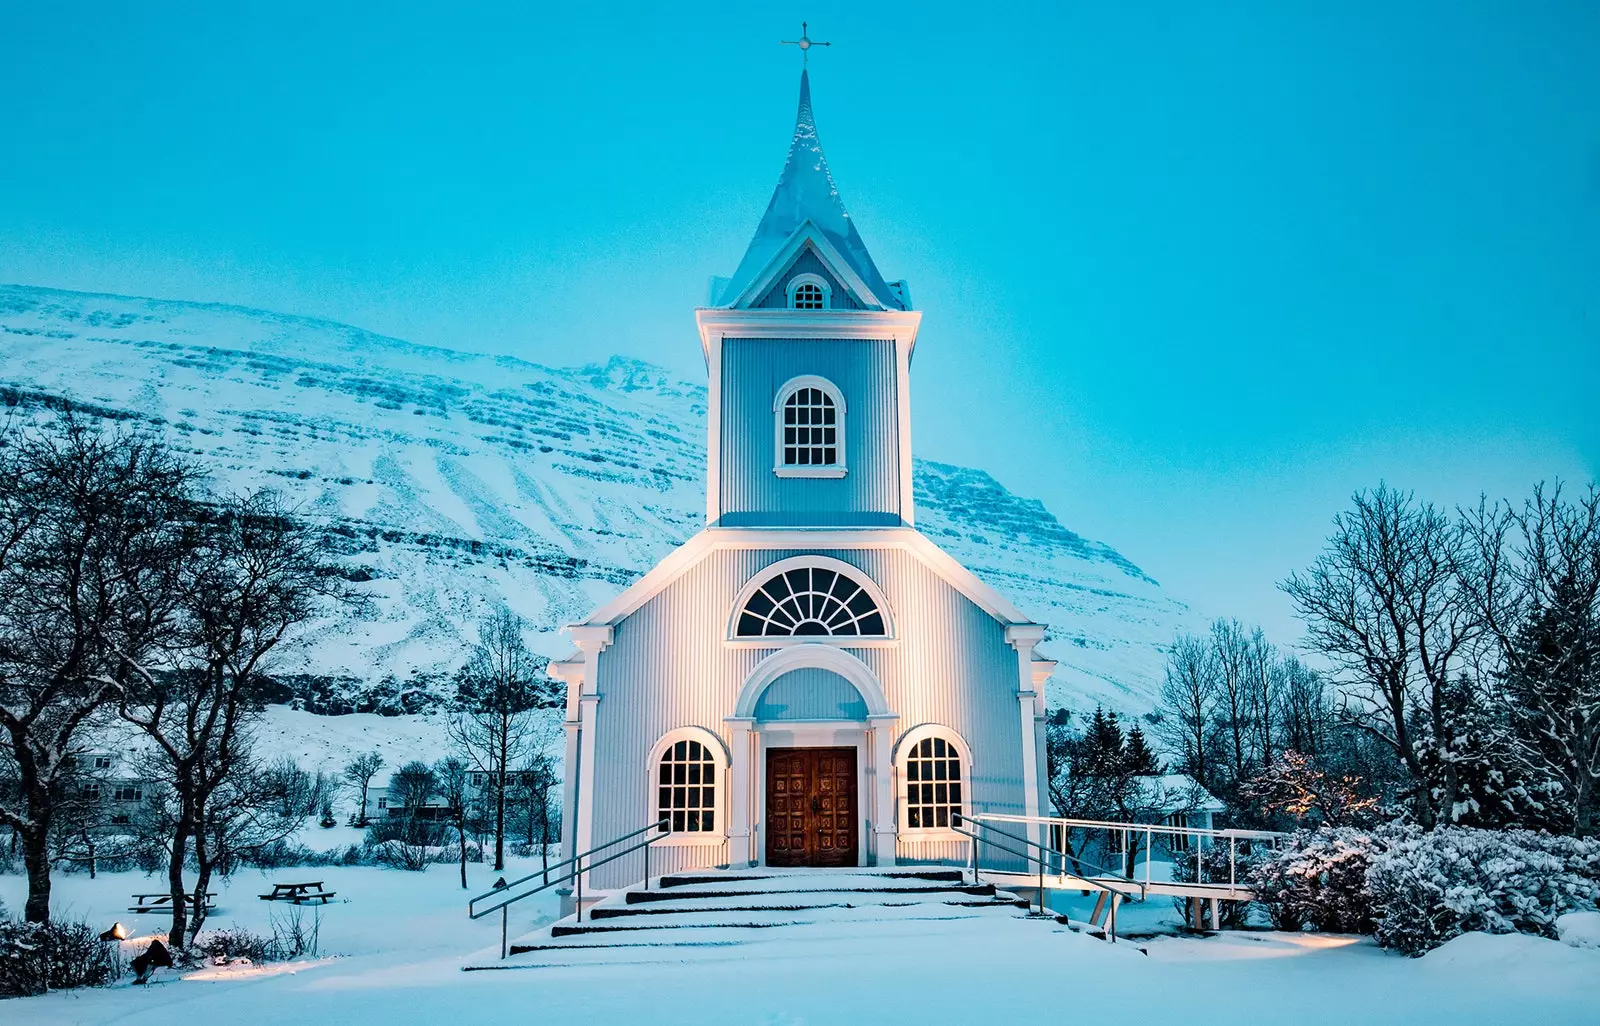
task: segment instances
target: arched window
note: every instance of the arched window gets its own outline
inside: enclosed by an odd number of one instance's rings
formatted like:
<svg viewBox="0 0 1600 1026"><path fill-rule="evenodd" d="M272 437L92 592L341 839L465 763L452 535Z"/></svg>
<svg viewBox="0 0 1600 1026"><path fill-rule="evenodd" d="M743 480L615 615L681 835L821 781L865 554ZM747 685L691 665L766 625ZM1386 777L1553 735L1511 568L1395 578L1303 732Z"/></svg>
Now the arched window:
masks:
<svg viewBox="0 0 1600 1026"><path fill-rule="evenodd" d="M710 747L697 740L680 739L667 746L658 761L656 813L658 819L668 819L671 831L679 833L709 833L718 831L716 794L717 760Z"/></svg>
<svg viewBox="0 0 1600 1026"><path fill-rule="evenodd" d="M961 825L962 817L970 814L971 798L969 788L971 765L969 749L954 732L938 725L925 725L908 732L901 740L897 760L900 778L900 827L903 832L949 831L953 827Z"/></svg>
<svg viewBox="0 0 1600 1026"><path fill-rule="evenodd" d="M800 310L824 310L830 308L831 290L825 278L811 273L796 274L789 282L787 288L790 309Z"/></svg>
<svg viewBox="0 0 1600 1026"><path fill-rule="evenodd" d="M774 406L776 425L775 452L775 471L781 476L840 477L845 473L844 420L846 411L843 396L833 384L820 377L806 375L789 380L778 392Z"/></svg>
<svg viewBox="0 0 1600 1026"><path fill-rule="evenodd" d="M885 638L888 633L884 613L869 587L846 572L841 564L831 565L800 565L778 570L762 582L746 598L737 615L734 638L789 637L844 637Z"/></svg>

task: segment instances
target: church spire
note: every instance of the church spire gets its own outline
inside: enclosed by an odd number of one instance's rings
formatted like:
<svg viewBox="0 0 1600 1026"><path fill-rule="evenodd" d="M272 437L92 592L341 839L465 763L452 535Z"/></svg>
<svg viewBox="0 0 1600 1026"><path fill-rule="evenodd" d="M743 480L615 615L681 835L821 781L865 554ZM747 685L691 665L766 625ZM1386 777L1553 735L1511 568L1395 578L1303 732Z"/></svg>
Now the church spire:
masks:
<svg viewBox="0 0 1600 1026"><path fill-rule="evenodd" d="M802 69L797 120L786 162L774 193L745 254L722 295L722 302L735 302L808 223L819 232L872 294L861 299L889 308L903 305L878 271L840 197L829 170L816 129L807 70Z"/></svg>

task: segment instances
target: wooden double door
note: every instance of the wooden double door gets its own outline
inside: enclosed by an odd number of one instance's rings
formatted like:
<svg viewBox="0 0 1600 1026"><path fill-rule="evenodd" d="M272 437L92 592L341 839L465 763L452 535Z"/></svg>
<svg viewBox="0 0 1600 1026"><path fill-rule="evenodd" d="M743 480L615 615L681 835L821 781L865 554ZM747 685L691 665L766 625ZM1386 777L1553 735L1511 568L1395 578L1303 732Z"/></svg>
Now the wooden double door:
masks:
<svg viewBox="0 0 1600 1026"><path fill-rule="evenodd" d="M858 860L857 752L855 748L779 748L767 750L765 841L768 866L857 866Z"/></svg>

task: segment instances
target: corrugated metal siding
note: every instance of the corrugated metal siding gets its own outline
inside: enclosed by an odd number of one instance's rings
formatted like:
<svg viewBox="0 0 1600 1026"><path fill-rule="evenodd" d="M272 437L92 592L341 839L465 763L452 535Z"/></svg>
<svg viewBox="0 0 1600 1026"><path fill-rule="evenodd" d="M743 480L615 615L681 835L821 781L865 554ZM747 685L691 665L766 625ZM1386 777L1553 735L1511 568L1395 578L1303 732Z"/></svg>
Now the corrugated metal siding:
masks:
<svg viewBox="0 0 1600 1026"><path fill-rule="evenodd" d="M756 705L755 716L758 721L852 720L865 721L869 711L865 700L851 683L832 671L818 668L803 668L780 675L768 685Z"/></svg>
<svg viewBox="0 0 1600 1026"><path fill-rule="evenodd" d="M831 290L830 300L832 309L861 309L862 305L853 298L817 254L807 245L786 271L779 275L774 284L754 306L761 308L786 308L788 304L788 284L797 275L807 273L815 274L827 281Z"/></svg>
<svg viewBox="0 0 1600 1026"><path fill-rule="evenodd" d="M720 486L721 523L730 526L872 526L900 522L898 406L894 347L891 341L824 339L726 339L723 346L722 371ZM822 376L839 388L846 402L845 441L847 476L838 479L782 478L775 474L775 438L773 404L778 389L789 379L806 373Z"/></svg>
<svg viewBox="0 0 1600 1026"><path fill-rule="evenodd" d="M732 600L743 584L763 568L801 550L724 550L715 552L617 626L614 643L599 656L594 837L598 843L642 826L651 816L648 751L662 735L677 727L700 726L729 741L723 720L732 710L743 682L769 650L730 648L724 642ZM885 591L900 641L894 647L850 649L878 674L891 710L899 713L898 733L930 721L950 726L963 736L975 755L969 773L975 811L1019 813L1023 807L1016 653L1004 640L1004 628L912 556L900 550L811 550L858 566ZM661 848L652 854L652 873L726 863L726 847L709 848ZM596 871L594 886L622 886L639 879L640 866L627 859ZM719 796L721 816L728 822L727 786Z"/></svg>

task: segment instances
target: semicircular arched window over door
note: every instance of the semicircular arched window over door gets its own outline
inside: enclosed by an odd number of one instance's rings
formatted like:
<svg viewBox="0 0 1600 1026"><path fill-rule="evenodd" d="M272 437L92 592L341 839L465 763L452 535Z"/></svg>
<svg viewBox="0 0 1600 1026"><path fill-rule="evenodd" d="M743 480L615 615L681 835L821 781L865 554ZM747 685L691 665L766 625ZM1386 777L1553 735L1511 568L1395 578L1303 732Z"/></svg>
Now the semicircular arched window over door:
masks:
<svg viewBox="0 0 1600 1026"><path fill-rule="evenodd" d="M887 634L883 612L866 588L846 574L828 567L800 566L777 573L763 583L749 596L739 614L735 634L739 638L774 637L849 637L882 638Z"/></svg>

